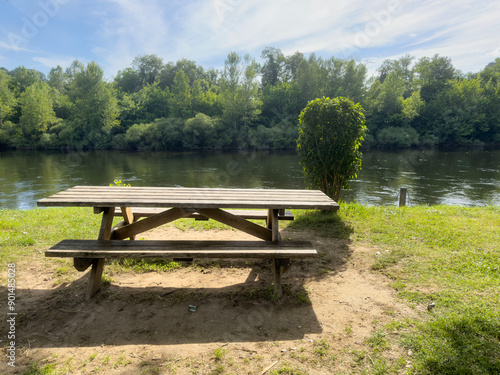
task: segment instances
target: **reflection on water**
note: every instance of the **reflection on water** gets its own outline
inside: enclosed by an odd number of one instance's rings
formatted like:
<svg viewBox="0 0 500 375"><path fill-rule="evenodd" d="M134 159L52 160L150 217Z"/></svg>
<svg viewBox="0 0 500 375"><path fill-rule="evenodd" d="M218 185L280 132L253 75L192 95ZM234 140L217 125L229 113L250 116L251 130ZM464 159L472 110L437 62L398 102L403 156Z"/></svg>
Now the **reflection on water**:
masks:
<svg viewBox="0 0 500 375"><path fill-rule="evenodd" d="M292 152L178 152L126 152L108 151L57 153L28 151L30 152L0 152L0 208L34 208L38 199L76 185L108 185L118 178L135 186L233 187L246 188L305 188L306 186L296 154ZM487 151L481 150L463 151L405 150L396 152L366 151L363 156L363 167L356 180L351 182L351 191L343 192L342 199L376 205L387 205L396 204L400 187L407 187L411 204L500 205L500 150Z"/></svg>

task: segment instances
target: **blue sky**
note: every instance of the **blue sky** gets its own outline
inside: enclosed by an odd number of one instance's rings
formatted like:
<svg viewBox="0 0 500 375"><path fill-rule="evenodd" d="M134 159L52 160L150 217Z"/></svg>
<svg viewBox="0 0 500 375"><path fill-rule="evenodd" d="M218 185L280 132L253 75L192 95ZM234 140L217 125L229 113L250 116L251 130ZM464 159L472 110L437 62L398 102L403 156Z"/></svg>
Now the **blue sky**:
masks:
<svg viewBox="0 0 500 375"><path fill-rule="evenodd" d="M242 55L248 53L259 61L262 49L267 46L279 47L286 55L299 51L306 54L314 52L321 57L354 58L366 64L371 75L385 59L394 59L408 53L417 58L437 54L450 57L455 67L463 72L478 72L488 63L500 57L500 0L336 0L163 0L0 0L0 66L10 69L23 65L47 73L53 67L60 65L65 69L75 58L84 63L95 61L104 69L106 77L110 79L120 70L130 66L134 56L157 53L166 62L185 58L193 60L206 68L222 68L228 52L235 51Z"/></svg>

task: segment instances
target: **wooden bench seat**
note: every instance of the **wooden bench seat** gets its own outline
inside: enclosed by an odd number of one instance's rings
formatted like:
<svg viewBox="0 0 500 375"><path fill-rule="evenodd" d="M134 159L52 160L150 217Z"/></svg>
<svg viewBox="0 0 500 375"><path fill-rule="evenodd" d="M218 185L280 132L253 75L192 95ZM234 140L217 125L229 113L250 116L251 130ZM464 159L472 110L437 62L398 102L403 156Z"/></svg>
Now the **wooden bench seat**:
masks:
<svg viewBox="0 0 500 375"><path fill-rule="evenodd" d="M244 219L253 220L267 220L268 216L267 210L223 210ZM135 207L131 209L134 217L134 220L138 220L139 218L150 217L165 211L165 208L145 207ZM291 211L280 210L278 214L278 220L286 220L291 221L295 219ZM198 213L193 213L185 217L188 218L193 218L196 220L209 220L209 218ZM120 207L116 207L114 212L114 216L122 217L122 212ZM95 211L96 214L101 212L100 208L96 208Z"/></svg>
<svg viewBox="0 0 500 375"><path fill-rule="evenodd" d="M277 296L281 296L281 277L284 269L291 259L296 259L316 257L317 253L310 242L302 241L286 241L282 242L264 241L165 241L153 240L149 241L139 240L124 241L120 240L64 240L48 249L45 253L45 257L72 257L75 261L75 267L80 271L84 271L88 266L93 265L90 276L87 297L88 301L99 288L102 272L102 260L107 259L136 258L262 258L273 259L274 288ZM97 262L101 262L100 271L95 271Z"/></svg>
<svg viewBox="0 0 500 375"><path fill-rule="evenodd" d="M313 257L318 254L310 242L302 241L287 241L283 242L261 241L175 241L153 240L148 241L140 240L129 241L115 240L63 240L46 251L45 256L51 257L96 258L168 258L172 257L203 258L298 258Z"/></svg>

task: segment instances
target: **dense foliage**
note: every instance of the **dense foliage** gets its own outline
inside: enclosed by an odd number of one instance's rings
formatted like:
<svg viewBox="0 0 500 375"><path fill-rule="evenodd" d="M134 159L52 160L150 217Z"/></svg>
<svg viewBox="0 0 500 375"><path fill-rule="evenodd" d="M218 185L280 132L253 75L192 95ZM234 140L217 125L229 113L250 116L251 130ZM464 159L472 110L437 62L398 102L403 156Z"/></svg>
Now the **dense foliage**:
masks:
<svg viewBox="0 0 500 375"><path fill-rule="evenodd" d="M366 129L364 125L365 119L361 106L346 98L340 97L333 99L323 97L310 101L299 116L299 135L297 146L300 162L310 185L314 188L318 188L337 201L343 188L348 190L350 178L356 178L356 173L361 165L361 155L359 148L365 134Z"/></svg>
<svg viewBox="0 0 500 375"><path fill-rule="evenodd" d="M0 148L16 147L65 148L167 149L178 148L294 148L298 133L298 116L307 103L315 98L342 96L362 105L365 110L368 132L363 146L380 147L409 147L421 145L456 145L500 142L500 58L477 73L463 74L454 68L450 59L437 55L416 60L410 56L385 61L374 76L368 79L366 66L353 60L317 58L313 53L307 58L299 52L286 57L279 49L268 47L262 51L262 65L249 56L242 57L233 51L229 54L222 70L208 70L187 59L166 63L155 54L136 57L130 67L118 72L112 82L105 81L101 68L94 62L84 65L76 60L65 71L58 65L47 75L21 66L10 71L0 67Z"/></svg>

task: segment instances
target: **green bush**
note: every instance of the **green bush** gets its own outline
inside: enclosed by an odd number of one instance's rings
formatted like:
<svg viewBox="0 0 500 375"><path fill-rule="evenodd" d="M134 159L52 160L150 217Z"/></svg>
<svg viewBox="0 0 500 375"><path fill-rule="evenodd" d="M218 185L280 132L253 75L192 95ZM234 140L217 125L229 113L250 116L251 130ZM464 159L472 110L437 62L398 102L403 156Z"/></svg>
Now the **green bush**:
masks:
<svg viewBox="0 0 500 375"><path fill-rule="evenodd" d="M338 200L341 190L349 188L349 179L356 177L356 172L361 166L361 154L359 148L365 134L366 129L364 125L365 119L362 107L346 98L340 97L333 99L323 97L309 102L299 117L299 137L297 141L297 146L301 164L311 187L320 189L334 200Z"/></svg>

